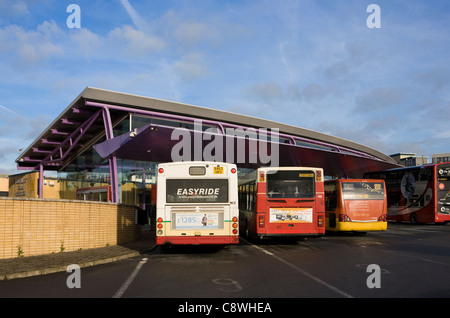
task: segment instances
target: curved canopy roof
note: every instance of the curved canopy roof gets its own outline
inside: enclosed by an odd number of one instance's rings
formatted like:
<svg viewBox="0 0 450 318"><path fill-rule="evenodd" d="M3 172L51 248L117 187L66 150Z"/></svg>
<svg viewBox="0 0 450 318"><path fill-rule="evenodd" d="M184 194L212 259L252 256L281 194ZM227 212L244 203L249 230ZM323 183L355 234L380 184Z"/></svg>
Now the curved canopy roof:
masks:
<svg viewBox="0 0 450 318"><path fill-rule="evenodd" d="M104 158L112 157L150 161L171 161L171 150L180 141L170 139L174 129L181 127L195 140L195 134L206 134L205 127L216 138L224 138L223 153L226 158L236 159L236 146L239 136L232 136L234 143L233 157L228 156L231 150L225 146L228 136L225 132L242 130L246 132L258 132L267 130L269 136L277 128L279 135L277 142L280 166L298 165L324 168L325 175L348 177L361 177L364 172L398 167L397 163L390 157L374 149L348 140L306 129L259 118L223 111L140 96L88 87L56 118L16 160L19 169L37 170L41 166L46 170L61 170L79 155L96 144L106 135L107 140L94 148ZM131 114L152 118L151 122L135 131L118 136L112 134L112 128ZM245 149L250 150L252 136L246 136ZM264 163L252 161L252 164L241 164L241 166L258 166ZM202 131L195 130L195 124L201 121ZM203 149L209 142L203 141ZM267 149L272 144L270 140Z"/></svg>

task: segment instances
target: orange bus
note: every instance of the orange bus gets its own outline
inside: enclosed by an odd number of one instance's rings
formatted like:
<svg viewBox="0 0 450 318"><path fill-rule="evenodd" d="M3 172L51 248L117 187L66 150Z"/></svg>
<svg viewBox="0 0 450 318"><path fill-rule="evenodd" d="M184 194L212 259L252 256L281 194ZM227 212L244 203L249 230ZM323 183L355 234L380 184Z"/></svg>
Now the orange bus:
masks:
<svg viewBox="0 0 450 318"><path fill-rule="evenodd" d="M383 231L387 229L387 202L385 188L385 184L383 180L364 179L338 179L334 180L329 180L325 181L326 231L353 231L357 232L378 231Z"/></svg>
<svg viewBox="0 0 450 318"><path fill-rule="evenodd" d="M325 227L324 190L323 169L319 168L299 167L265 167L256 170L244 176L239 178L239 221L241 233L250 239L287 236L294 237L325 235Z"/></svg>
<svg viewBox="0 0 450 318"><path fill-rule="evenodd" d="M450 161L445 163L429 164L418 166L390 169L390 170L366 173L363 177L367 177L385 180L387 192L387 202L388 220L403 221L408 221L413 224L422 223L446 223L450 221Z"/></svg>

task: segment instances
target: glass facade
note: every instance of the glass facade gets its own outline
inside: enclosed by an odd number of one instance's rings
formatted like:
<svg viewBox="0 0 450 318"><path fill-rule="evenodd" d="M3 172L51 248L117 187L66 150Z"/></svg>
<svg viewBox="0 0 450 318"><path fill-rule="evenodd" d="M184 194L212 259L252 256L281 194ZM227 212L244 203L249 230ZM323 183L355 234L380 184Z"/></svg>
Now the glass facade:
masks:
<svg viewBox="0 0 450 318"><path fill-rule="evenodd" d="M100 157L93 147L90 147L80 154L58 173L58 177L61 183L61 199L99 201L107 202L111 200L110 173L109 160ZM151 204L151 192L154 187L152 185L156 184L156 168L158 163L154 162L121 159L117 158L117 164L119 195L119 203L136 205L144 209L148 209ZM114 127L114 137L118 136L150 123L152 119L148 117L129 115ZM101 136L93 145L98 144L106 140L105 136Z"/></svg>

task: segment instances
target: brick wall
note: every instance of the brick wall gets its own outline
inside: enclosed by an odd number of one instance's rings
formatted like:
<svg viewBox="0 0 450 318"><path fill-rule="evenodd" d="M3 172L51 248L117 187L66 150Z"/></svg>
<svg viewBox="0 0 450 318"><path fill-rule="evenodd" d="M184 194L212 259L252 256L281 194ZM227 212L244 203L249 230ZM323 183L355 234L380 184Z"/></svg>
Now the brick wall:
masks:
<svg viewBox="0 0 450 318"><path fill-rule="evenodd" d="M61 250L70 251L121 244L135 241L138 235L135 220L135 206L107 203L63 200L4 198L0 198L0 259L18 257L19 249L23 252L22 256L29 256L61 252Z"/></svg>

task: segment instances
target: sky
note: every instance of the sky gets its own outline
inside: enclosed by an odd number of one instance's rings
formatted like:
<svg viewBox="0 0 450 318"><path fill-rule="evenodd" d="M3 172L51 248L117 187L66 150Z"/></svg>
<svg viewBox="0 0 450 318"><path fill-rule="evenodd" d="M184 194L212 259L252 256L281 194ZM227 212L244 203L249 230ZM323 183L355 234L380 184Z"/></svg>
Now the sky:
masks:
<svg viewBox="0 0 450 318"><path fill-rule="evenodd" d="M64 109L88 86L244 114L329 134L368 146L388 155L401 152L415 153L421 156L450 152L450 2L443 0L328 0L68 0L0 0L0 173L17 173L15 160ZM367 10L370 4L377 4L378 10ZM71 4L78 5L79 11L72 9Z"/></svg>

